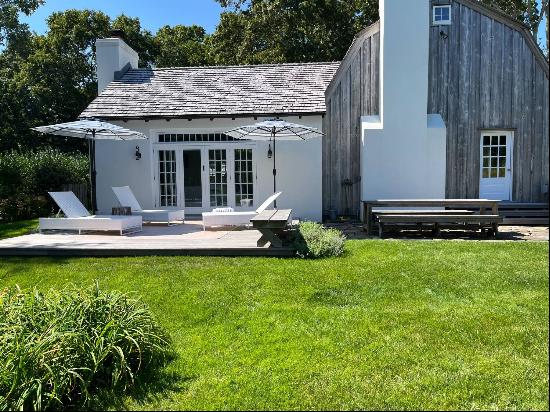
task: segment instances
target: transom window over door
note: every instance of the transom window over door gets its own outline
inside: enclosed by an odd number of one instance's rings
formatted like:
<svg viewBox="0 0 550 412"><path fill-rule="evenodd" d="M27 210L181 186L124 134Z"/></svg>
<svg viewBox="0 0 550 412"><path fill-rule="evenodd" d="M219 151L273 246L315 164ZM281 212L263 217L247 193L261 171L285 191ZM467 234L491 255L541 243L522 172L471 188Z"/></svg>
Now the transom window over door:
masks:
<svg viewBox="0 0 550 412"><path fill-rule="evenodd" d="M158 152L159 156L159 178L160 200L160 207L173 207L177 206L177 195L176 172L176 152L172 150L161 150Z"/></svg>
<svg viewBox="0 0 550 412"><path fill-rule="evenodd" d="M512 132L506 131L495 131L493 132L482 132L481 136L480 155L480 197L484 198L500 200L511 200L512 182L512 142L513 136Z"/></svg>
<svg viewBox="0 0 550 412"><path fill-rule="evenodd" d="M227 168L226 149L209 149L209 172L210 194L210 206L215 207L224 207L228 205L228 197L227 192L228 186L227 182L228 178Z"/></svg>
<svg viewBox="0 0 550 412"><path fill-rule="evenodd" d="M235 204L238 206L253 206L254 190L252 153L252 149L235 149L234 154L235 167L234 171L235 177Z"/></svg>

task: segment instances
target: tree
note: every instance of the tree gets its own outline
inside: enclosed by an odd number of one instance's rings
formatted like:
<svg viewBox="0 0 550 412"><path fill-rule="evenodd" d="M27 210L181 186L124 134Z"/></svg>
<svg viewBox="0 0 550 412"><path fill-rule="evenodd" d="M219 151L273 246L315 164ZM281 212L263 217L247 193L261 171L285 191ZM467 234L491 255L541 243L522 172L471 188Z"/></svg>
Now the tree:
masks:
<svg viewBox="0 0 550 412"><path fill-rule="evenodd" d="M351 43L355 34L378 19L378 3L374 0L351 0L347 1L331 0L217 0L225 9L218 26L210 41L212 60L217 64L268 63L289 62L328 61L341 59Z"/></svg>
<svg viewBox="0 0 550 412"><path fill-rule="evenodd" d="M158 54L158 48L155 42L155 39L151 32L142 28L139 18L132 18L122 14L113 21L111 25L113 29L123 30L125 37L125 41L139 54L139 67L151 67L156 61Z"/></svg>
<svg viewBox="0 0 550 412"><path fill-rule="evenodd" d="M28 32L28 25L20 23L19 18L20 13L27 15L31 14L45 1L41 0L0 0L0 46L4 46L11 40L21 35L21 32Z"/></svg>
<svg viewBox="0 0 550 412"><path fill-rule="evenodd" d="M155 37L155 42L157 46L158 54L156 57L156 67L185 66L199 66L206 65L208 61L207 45L205 41L207 36L204 28L196 25L189 26L177 25L172 27L166 26L159 29Z"/></svg>
<svg viewBox="0 0 550 412"><path fill-rule="evenodd" d="M110 29L110 19L104 13L86 10L68 10L64 12L52 14L47 20L49 31L44 35L33 35L30 39L29 51L25 58L4 52L0 61L0 70L3 75L0 84L3 93L0 97L0 106L4 109L0 118L0 146L3 150L15 147L34 147L63 141L59 138L55 139L38 135L28 129L37 125L74 120L96 95L95 53L94 46L95 39L106 36ZM63 146L70 147L81 147L80 143L72 139ZM12 47L11 41L7 50Z"/></svg>

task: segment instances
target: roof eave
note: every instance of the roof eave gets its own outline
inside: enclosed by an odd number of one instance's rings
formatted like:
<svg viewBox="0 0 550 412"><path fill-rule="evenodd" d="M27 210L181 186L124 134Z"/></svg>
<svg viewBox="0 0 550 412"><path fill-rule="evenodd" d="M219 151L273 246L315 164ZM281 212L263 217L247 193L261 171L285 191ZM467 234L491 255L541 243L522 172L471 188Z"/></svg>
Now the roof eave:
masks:
<svg viewBox="0 0 550 412"><path fill-rule="evenodd" d="M205 119L210 119L221 118L228 119L239 118L262 117L307 116L323 116L326 114L326 110L324 111L312 111L288 112L249 113L227 114L207 114L203 113L197 114L167 115L109 115L93 114L93 117L103 120L119 120L123 121L138 120L146 121L155 120L182 120ZM90 116L91 115L84 112L78 118Z"/></svg>

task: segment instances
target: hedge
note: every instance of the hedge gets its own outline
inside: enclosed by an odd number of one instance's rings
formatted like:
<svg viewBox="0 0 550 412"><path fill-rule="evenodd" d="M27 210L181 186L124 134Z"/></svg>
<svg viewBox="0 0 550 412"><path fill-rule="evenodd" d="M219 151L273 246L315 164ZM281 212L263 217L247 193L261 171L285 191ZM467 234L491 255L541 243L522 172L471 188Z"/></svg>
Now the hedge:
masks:
<svg viewBox="0 0 550 412"><path fill-rule="evenodd" d="M0 221L12 221L48 215L54 210L54 204L46 193L50 191L61 190L64 184L79 184L88 182L88 161L86 156L80 153L65 153L55 149L48 148L42 150L26 152L12 151L0 154Z"/></svg>

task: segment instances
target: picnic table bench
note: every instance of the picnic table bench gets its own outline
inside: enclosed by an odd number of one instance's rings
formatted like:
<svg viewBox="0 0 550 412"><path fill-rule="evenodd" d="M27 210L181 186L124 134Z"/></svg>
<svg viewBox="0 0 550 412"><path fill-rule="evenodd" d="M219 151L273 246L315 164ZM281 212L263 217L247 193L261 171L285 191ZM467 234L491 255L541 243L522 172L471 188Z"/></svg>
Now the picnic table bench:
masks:
<svg viewBox="0 0 550 412"><path fill-rule="evenodd" d="M420 227L430 225L436 235L441 226L452 228L471 228L484 230L489 229L495 235L498 231L498 224L503 221L498 212L499 200L477 199L385 199L381 200L363 201L364 230L370 235L375 218L379 227L379 235L382 236L385 225L400 226L407 226L416 225ZM393 209L374 209L374 207L409 208L422 208L435 207L441 209L409 209L405 210ZM462 207L467 209L451 209L449 208ZM478 215L472 209L480 210ZM487 209L491 210L487 214Z"/></svg>
<svg viewBox="0 0 550 412"><path fill-rule="evenodd" d="M257 244L258 247L264 247L269 241L272 247L282 247L282 242L278 235L286 228L291 218L292 209L282 209L280 210L264 210L251 219L252 226L259 231L262 235Z"/></svg>

